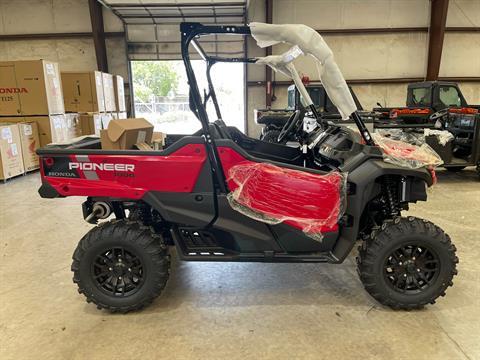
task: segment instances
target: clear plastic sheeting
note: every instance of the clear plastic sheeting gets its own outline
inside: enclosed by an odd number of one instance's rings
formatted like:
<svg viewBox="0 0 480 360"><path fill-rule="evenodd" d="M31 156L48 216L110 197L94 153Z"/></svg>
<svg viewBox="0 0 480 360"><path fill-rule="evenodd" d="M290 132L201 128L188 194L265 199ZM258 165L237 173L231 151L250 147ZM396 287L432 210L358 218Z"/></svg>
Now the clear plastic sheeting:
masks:
<svg viewBox="0 0 480 360"><path fill-rule="evenodd" d="M436 136L440 145L444 146L450 141L454 140L454 136L451 132L444 130L428 129L427 127L424 132L424 136Z"/></svg>
<svg viewBox="0 0 480 360"><path fill-rule="evenodd" d="M419 145L412 144L401 140L397 140L390 136L390 137L383 135L379 132L373 133L373 138L375 142L381 149L383 153L383 157L385 161L402 167L416 169L424 167L427 168L434 168L443 164L441 157L427 144L424 142Z"/></svg>
<svg viewBox="0 0 480 360"><path fill-rule="evenodd" d="M249 25L251 30L252 35L260 47L266 47L281 43L286 43L298 46L302 52L313 57L316 63L320 79L328 95L332 102L338 109L343 119L346 120L357 108L343 76L334 59L333 53L320 34L313 29L305 25L297 24L286 24L278 25L253 22Z"/></svg>
<svg viewBox="0 0 480 360"><path fill-rule="evenodd" d="M301 95L301 100L303 105L307 107L313 104L310 95L303 84L293 63L292 63L299 55L304 55L302 51L298 46L294 46L286 52L280 55L272 55L265 57L258 58L256 64L265 64L269 66L277 72L279 72L293 80L297 88Z"/></svg>
<svg viewBox="0 0 480 360"><path fill-rule="evenodd" d="M420 146L425 143L425 137L429 136L433 136L437 138L439 144L444 146L450 141L454 140L454 135L450 132L446 130L441 130L425 128L420 130L416 129L412 131L407 131L403 129L385 129L377 130L378 133L382 135L390 138L396 140L404 141L408 143Z"/></svg>
<svg viewBox="0 0 480 360"><path fill-rule="evenodd" d="M343 216L346 186L346 173L332 172L324 175L310 173L280 167L267 163L243 162L230 168L228 172L229 187L231 191L228 196L229 202L233 209L251 218L270 224L278 224L283 222L301 230L315 240L320 241L323 237L322 233L336 231L338 227L338 219Z"/></svg>

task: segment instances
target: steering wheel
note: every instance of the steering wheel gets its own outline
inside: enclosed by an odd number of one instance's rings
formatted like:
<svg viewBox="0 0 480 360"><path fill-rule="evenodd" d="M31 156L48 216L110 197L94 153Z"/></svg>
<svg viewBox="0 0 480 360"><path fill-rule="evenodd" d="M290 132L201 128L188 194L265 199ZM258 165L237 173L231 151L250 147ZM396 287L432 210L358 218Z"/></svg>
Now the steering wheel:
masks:
<svg viewBox="0 0 480 360"><path fill-rule="evenodd" d="M299 124L301 124L303 120L303 116L301 116L302 112L301 110L296 110L289 118L281 130L277 140L280 144L286 137L295 127L298 128Z"/></svg>
<svg viewBox="0 0 480 360"><path fill-rule="evenodd" d="M450 109L447 108L440 110L430 115L429 118L431 120L436 120L441 118L448 114L449 110Z"/></svg>

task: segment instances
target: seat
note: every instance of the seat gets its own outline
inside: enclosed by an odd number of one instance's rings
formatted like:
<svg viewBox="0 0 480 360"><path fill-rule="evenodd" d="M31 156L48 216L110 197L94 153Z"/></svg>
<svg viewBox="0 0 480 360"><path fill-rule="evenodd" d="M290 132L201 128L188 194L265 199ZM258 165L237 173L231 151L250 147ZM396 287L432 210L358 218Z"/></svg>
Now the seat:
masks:
<svg viewBox="0 0 480 360"><path fill-rule="evenodd" d="M227 126L223 120L217 120L210 124L212 136L217 140L230 140L234 146L236 145L249 154L257 158L275 161L300 166L303 164L303 157L298 148L289 147L284 145L266 142L256 139L248 137L236 128L235 127Z"/></svg>

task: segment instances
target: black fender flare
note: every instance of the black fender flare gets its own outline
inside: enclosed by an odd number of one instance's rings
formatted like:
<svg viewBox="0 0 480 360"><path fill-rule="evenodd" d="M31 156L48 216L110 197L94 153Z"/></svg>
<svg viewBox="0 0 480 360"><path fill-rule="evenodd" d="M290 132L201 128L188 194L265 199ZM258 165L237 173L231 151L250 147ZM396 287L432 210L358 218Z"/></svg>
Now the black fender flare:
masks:
<svg viewBox="0 0 480 360"><path fill-rule="evenodd" d="M359 230L361 216L367 204L381 192L381 186L376 179L386 175L398 175L419 182L424 183L428 186L433 185L433 178L426 168L416 169L403 168L383 161L383 159L364 161L360 166L348 173L347 181L349 190L346 197L346 208L345 213L351 220L348 225L342 226L339 238L332 252L338 262L342 262L350 252L354 245L357 239ZM420 194L417 200L426 200L426 186L424 191L422 187L424 194Z"/></svg>

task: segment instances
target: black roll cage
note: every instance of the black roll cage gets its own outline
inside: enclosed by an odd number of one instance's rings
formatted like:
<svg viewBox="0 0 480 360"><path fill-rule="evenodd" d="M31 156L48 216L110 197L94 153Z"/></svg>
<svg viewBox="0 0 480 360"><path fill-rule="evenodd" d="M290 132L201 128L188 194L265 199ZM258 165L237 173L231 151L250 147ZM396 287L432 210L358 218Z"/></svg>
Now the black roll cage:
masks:
<svg viewBox="0 0 480 360"><path fill-rule="evenodd" d="M225 181L225 177L223 173L214 139L210 131L208 113L207 115L206 106L209 99L213 102L218 119L222 119L215 90L211 78L211 69L214 64L218 62L247 63L256 63L258 59L244 57L230 58L226 57L210 56L206 53L197 40L200 36L216 34L247 35L251 35L251 31L249 26L224 25L205 25L198 23L190 23L186 22L180 24L181 38L181 50L190 89L189 94L190 109L201 122L203 133L205 137L207 151L214 175L221 192L227 193ZM207 63L207 71L208 93L205 92L203 102L198 86L197 80L191 64L189 49L191 42L200 56ZM375 144L366 126L357 111L350 114L357 126L366 144L374 147ZM313 104L309 107L318 122L322 120Z"/></svg>

